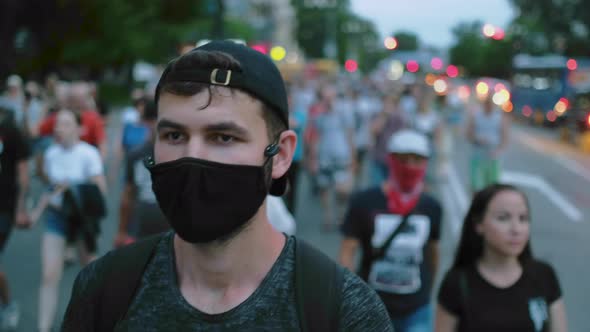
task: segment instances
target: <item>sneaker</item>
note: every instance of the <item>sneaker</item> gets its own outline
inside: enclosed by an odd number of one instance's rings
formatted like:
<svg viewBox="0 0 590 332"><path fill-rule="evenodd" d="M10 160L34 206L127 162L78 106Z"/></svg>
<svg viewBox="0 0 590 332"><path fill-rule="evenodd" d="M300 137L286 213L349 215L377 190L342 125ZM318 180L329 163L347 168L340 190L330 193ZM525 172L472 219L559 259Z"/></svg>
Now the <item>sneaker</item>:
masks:
<svg viewBox="0 0 590 332"><path fill-rule="evenodd" d="M1 318L1 327L3 331L13 331L17 328L20 316L20 312L18 304L14 302L7 305L2 309Z"/></svg>

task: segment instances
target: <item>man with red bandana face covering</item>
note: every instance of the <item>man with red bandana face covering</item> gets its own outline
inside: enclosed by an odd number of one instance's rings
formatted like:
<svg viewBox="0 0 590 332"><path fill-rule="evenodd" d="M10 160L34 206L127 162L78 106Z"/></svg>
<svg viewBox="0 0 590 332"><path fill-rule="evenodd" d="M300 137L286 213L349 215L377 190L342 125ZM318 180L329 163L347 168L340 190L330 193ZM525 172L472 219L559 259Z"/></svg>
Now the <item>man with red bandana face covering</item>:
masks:
<svg viewBox="0 0 590 332"><path fill-rule="evenodd" d="M427 138L414 130L403 130L393 134L388 143L388 155L389 178L381 185L356 193L351 198L342 230L344 236L340 254L340 263L355 272L354 259L357 249L363 250L361 264L357 272L371 286L377 291L387 308L393 323L395 331L432 331L432 310L430 302L432 286L434 281L438 263L438 240L440 235L442 211L441 206L436 199L424 191L424 183L430 150Z"/></svg>

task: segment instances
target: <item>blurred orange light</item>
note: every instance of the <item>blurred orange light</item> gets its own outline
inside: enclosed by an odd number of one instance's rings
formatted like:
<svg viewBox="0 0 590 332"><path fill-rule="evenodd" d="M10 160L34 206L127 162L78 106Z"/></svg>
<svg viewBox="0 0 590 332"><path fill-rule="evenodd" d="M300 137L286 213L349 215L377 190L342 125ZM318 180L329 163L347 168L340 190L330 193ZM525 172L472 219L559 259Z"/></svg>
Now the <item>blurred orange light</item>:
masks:
<svg viewBox="0 0 590 332"><path fill-rule="evenodd" d="M406 67L408 71L414 73L418 71L419 69L419 65L417 61L413 60L409 60L406 64Z"/></svg>
<svg viewBox="0 0 590 332"><path fill-rule="evenodd" d="M590 114L588 114L587 118L587 122L586 120L588 126L590 127Z"/></svg>
<svg viewBox="0 0 590 332"><path fill-rule="evenodd" d="M577 61L574 59L569 59L566 64L568 69L572 71L577 69Z"/></svg>
<svg viewBox="0 0 590 332"><path fill-rule="evenodd" d="M496 31L496 29L493 25L489 24L485 24L482 29L484 36L489 37L487 38L493 37Z"/></svg>
<svg viewBox="0 0 590 332"><path fill-rule="evenodd" d="M503 111L507 113L509 113L513 111L513 104L509 101L505 103L502 107Z"/></svg>
<svg viewBox="0 0 590 332"><path fill-rule="evenodd" d="M425 83L430 86L432 86L436 80L436 76L434 74L430 73L425 76Z"/></svg>
<svg viewBox="0 0 590 332"><path fill-rule="evenodd" d="M397 40L393 37L386 37L384 41L384 45L387 49L392 50L396 48L397 48L398 44Z"/></svg>

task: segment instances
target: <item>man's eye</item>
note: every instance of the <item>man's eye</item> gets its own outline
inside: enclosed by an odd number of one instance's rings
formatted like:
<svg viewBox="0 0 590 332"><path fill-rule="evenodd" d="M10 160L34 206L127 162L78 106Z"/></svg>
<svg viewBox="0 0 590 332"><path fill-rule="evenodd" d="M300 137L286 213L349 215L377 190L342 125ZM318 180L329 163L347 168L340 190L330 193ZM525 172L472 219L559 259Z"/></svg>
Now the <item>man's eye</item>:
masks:
<svg viewBox="0 0 590 332"><path fill-rule="evenodd" d="M225 144L233 142L237 139L233 136L221 134L217 134L212 137L214 142L217 143Z"/></svg>
<svg viewBox="0 0 590 332"><path fill-rule="evenodd" d="M183 140L184 136L182 133L178 132L169 132L163 134L163 138L168 141L175 142L179 142Z"/></svg>

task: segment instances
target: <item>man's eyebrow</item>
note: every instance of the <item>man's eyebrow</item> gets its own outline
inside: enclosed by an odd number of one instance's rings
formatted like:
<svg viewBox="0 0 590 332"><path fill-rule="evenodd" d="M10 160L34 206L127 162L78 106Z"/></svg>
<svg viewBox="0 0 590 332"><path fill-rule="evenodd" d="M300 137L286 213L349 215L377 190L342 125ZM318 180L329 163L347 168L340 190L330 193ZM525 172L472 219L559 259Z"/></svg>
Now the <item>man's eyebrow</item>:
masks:
<svg viewBox="0 0 590 332"><path fill-rule="evenodd" d="M245 128L231 121L226 121L228 122L223 122L212 124L205 126L205 131L214 132L230 132L235 134L241 136L249 137L250 135L249 131Z"/></svg>
<svg viewBox="0 0 590 332"><path fill-rule="evenodd" d="M185 130L186 128L185 126L179 123L174 122L166 119L161 119L163 120L158 121L157 128L158 131L163 129L166 128L176 129L181 130Z"/></svg>

